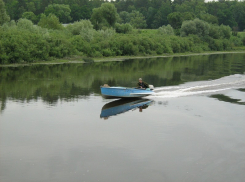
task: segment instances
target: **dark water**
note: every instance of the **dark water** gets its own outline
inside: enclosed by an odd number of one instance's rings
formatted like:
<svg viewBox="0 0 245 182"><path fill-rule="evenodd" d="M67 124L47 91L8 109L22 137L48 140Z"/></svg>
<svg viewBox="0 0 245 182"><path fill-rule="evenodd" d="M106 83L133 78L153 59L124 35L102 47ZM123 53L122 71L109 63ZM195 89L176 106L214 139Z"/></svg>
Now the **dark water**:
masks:
<svg viewBox="0 0 245 182"><path fill-rule="evenodd" d="M188 182L192 181L242 182L245 178L245 74L245 54L222 54L218 55L180 57L137 60L130 60L122 62L115 62L83 64L45 65L5 68L0 68L0 182L6 182L94 182L99 181L140 182L145 181ZM115 86L135 86L139 77L152 84L156 87L154 95L144 99L122 100L106 100L101 97L99 86L105 83Z"/></svg>

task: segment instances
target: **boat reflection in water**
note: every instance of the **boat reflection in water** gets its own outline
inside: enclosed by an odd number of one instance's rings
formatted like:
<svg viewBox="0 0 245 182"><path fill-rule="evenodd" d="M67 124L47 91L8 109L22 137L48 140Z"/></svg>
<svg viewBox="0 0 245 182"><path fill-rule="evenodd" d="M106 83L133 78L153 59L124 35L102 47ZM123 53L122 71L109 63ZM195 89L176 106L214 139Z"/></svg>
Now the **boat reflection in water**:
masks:
<svg viewBox="0 0 245 182"><path fill-rule="evenodd" d="M153 103L153 101L148 99L141 99L136 98L132 99L122 99L110 102L106 104L102 107L102 109L101 113L100 118L108 119L111 116L119 114L126 112L130 110L137 109L138 107L139 111L140 112L141 112Z"/></svg>

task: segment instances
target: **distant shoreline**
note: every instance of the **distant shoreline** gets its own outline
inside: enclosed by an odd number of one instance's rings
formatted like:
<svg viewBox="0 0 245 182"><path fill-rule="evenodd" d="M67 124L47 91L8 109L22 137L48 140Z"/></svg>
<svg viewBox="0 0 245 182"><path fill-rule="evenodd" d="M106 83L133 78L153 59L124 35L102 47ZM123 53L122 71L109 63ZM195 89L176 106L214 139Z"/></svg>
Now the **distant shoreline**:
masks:
<svg viewBox="0 0 245 182"><path fill-rule="evenodd" d="M245 53L245 49L244 51L240 50L234 50L232 51L214 51L199 53L181 53L169 54L159 55L135 56L119 56L115 57L91 58L95 63L98 62L103 62L120 61L124 61L128 59L139 59L156 58L171 57L190 56L206 55L223 54L230 54ZM65 64L81 64L88 63L83 60L83 57L73 56L75 57L69 57L61 59L57 59L50 61L39 61L32 63L27 63L7 64L0 64L0 67L14 67L25 66L42 65L46 65Z"/></svg>

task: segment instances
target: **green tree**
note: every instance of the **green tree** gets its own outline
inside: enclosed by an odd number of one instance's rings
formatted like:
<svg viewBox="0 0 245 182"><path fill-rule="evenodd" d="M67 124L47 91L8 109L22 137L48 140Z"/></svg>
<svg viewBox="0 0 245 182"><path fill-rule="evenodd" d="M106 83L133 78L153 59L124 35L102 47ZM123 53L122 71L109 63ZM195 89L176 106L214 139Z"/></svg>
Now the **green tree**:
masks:
<svg viewBox="0 0 245 182"><path fill-rule="evenodd" d="M20 31L20 29L24 30L22 29L27 30L33 32L35 31L35 29L34 25L32 21L27 19L19 19L17 23L17 27Z"/></svg>
<svg viewBox="0 0 245 182"><path fill-rule="evenodd" d="M123 11L119 13L120 20L118 21L121 23L129 23L130 21L130 13L126 12L127 11Z"/></svg>
<svg viewBox="0 0 245 182"><path fill-rule="evenodd" d="M218 25L214 24L212 25L210 25L209 34L209 36L215 39L217 39L221 38L220 29L220 27Z"/></svg>
<svg viewBox="0 0 245 182"><path fill-rule="evenodd" d="M73 4L69 7L71 7L71 16L73 21L78 21L82 19L90 19L92 13L92 9L88 6L87 5L81 6L80 6L77 4Z"/></svg>
<svg viewBox="0 0 245 182"><path fill-rule="evenodd" d="M209 23L216 24L218 24L218 18L215 16L208 13L201 13L199 16L200 19Z"/></svg>
<svg viewBox="0 0 245 182"><path fill-rule="evenodd" d="M127 9L127 11L131 13L131 12L136 10L135 6L133 5L129 5Z"/></svg>
<svg viewBox="0 0 245 182"><path fill-rule="evenodd" d="M147 24L146 23L145 16L144 18L143 14L138 11L132 11L132 13L130 13L130 23L134 28L141 29L146 28Z"/></svg>
<svg viewBox="0 0 245 182"><path fill-rule="evenodd" d="M26 12L26 10L24 6L20 6L18 9L18 17L21 17L24 12Z"/></svg>
<svg viewBox="0 0 245 182"><path fill-rule="evenodd" d="M182 24L183 18L181 14L182 13L176 12L172 13L170 13L167 17L168 21L170 24L174 29L178 29L180 28Z"/></svg>
<svg viewBox="0 0 245 182"><path fill-rule="evenodd" d="M221 24L220 29L221 37L228 39L230 39L231 35L231 30L230 26L222 25Z"/></svg>
<svg viewBox="0 0 245 182"><path fill-rule="evenodd" d="M162 27L159 27L158 32L159 34L166 35L174 35L174 29L170 26L172 25L166 25L168 26L163 25Z"/></svg>
<svg viewBox="0 0 245 182"><path fill-rule="evenodd" d="M105 20L103 16L103 13L100 8L94 8L91 16L91 19L90 19L93 25L96 30L103 29L101 28L105 26L106 27L108 27L109 26L107 22Z"/></svg>
<svg viewBox="0 0 245 182"><path fill-rule="evenodd" d="M80 34L82 30L87 29L87 30L91 30L93 29L93 25L91 24L90 20L80 20L79 22L75 22L72 24L70 24L65 28L74 35L78 35Z"/></svg>
<svg viewBox="0 0 245 182"><path fill-rule="evenodd" d="M208 23L198 19L193 20L185 21L184 21L181 27L180 34L181 32L181 36L188 36L190 34L194 34L199 36L200 37L204 37L208 35L209 35L209 28L210 28Z"/></svg>
<svg viewBox="0 0 245 182"><path fill-rule="evenodd" d="M115 24L118 16L116 6L115 8L114 4L110 3L105 3L101 5L101 8L103 16L110 26L113 27Z"/></svg>
<svg viewBox="0 0 245 182"><path fill-rule="evenodd" d="M195 22L196 26L196 32L197 30L196 34L200 37L203 37L209 34L209 28L210 28L208 23L199 19L194 19L193 21Z"/></svg>
<svg viewBox="0 0 245 182"><path fill-rule="evenodd" d="M234 15L236 14L233 10L232 12L233 8L235 10L237 8L234 8L236 3L237 3L241 4L238 6L242 5L242 2L233 1L217 2L213 1L206 4L207 8L207 12L212 15L216 16L218 19L219 24L229 25L231 27L235 27L237 26L237 22L235 20Z"/></svg>
<svg viewBox="0 0 245 182"><path fill-rule="evenodd" d="M6 22L10 21L10 17L7 15L5 7L5 2L4 4L3 0L0 0L0 25L1 25Z"/></svg>
<svg viewBox="0 0 245 182"><path fill-rule="evenodd" d="M6 5L7 12L9 15L11 20L16 20L20 18L18 9L19 7L19 2L16 0L8 0L10 1L5 1L5 5Z"/></svg>
<svg viewBox="0 0 245 182"><path fill-rule="evenodd" d="M71 11L70 7L68 6L70 5L60 4L52 4L48 5L48 7L46 7L44 12L47 17L49 14L53 14L59 18L60 22L65 23L69 23L71 20L72 19L70 15Z"/></svg>
<svg viewBox="0 0 245 182"><path fill-rule="evenodd" d="M174 2L173 0L174 4L181 4L185 2L187 0L174 0Z"/></svg>
<svg viewBox="0 0 245 182"><path fill-rule="evenodd" d="M220 24L229 25L231 27L236 27L237 25L237 23L234 18L232 11L229 9L227 8L222 11L220 9L217 14L218 20Z"/></svg>
<svg viewBox="0 0 245 182"><path fill-rule="evenodd" d="M180 34L182 37L187 36L190 34L196 34L197 30L196 32L196 26L195 22L191 20L186 20L188 21L184 21L181 27Z"/></svg>
<svg viewBox="0 0 245 182"><path fill-rule="evenodd" d="M245 2L239 2L241 3L237 3L234 7L233 11L234 15L234 17L238 25L239 30L242 31L245 29Z"/></svg>
<svg viewBox="0 0 245 182"><path fill-rule="evenodd" d="M157 9L152 7L149 7L147 12L146 19L147 27L150 28L155 28L154 24L152 22L154 21L156 13L157 13Z"/></svg>
<svg viewBox="0 0 245 182"><path fill-rule="evenodd" d="M177 4L175 7L175 11L178 12L182 13L187 12L194 12L194 9L190 6L189 2L187 2L185 3Z"/></svg>
<svg viewBox="0 0 245 182"><path fill-rule="evenodd" d="M101 38L106 39L107 39L113 36L114 34L115 36L115 30L110 28L109 29L101 30L97 31L98 34Z"/></svg>
<svg viewBox="0 0 245 182"><path fill-rule="evenodd" d="M196 15L196 16L200 14L200 12L202 12L206 11L206 7L204 1L205 0L187 0L185 1L181 4L177 4L175 7L175 11L178 12L182 13L186 12L190 12Z"/></svg>
<svg viewBox="0 0 245 182"><path fill-rule="evenodd" d="M113 27L115 24L118 17L117 10L114 5L115 4L109 3L105 3L101 5L102 6L98 8L94 8L93 11L91 18L91 21L94 26L94 28L98 30L98 29L102 29L102 27Z"/></svg>
<svg viewBox="0 0 245 182"><path fill-rule="evenodd" d="M35 12L36 10L36 8L34 2L31 2L27 3L27 10L30 12Z"/></svg>
<svg viewBox="0 0 245 182"><path fill-rule="evenodd" d="M231 35L231 28L229 26L221 25L220 26L211 24L210 27L209 32L209 36L215 39L230 39Z"/></svg>
<svg viewBox="0 0 245 182"><path fill-rule="evenodd" d="M194 20L195 18L195 14L194 14L191 12L186 12L182 14L183 20Z"/></svg>
<svg viewBox="0 0 245 182"><path fill-rule="evenodd" d="M153 28L157 28L163 25L167 25L169 23L168 18L167 18L170 13L172 13L172 10L171 5L168 1L168 3L162 3L161 7L159 9L154 17L154 21L152 22L152 26Z"/></svg>
<svg viewBox="0 0 245 182"><path fill-rule="evenodd" d="M37 23L37 16L32 12L26 12L22 14L22 18L30 20L34 23Z"/></svg>
<svg viewBox="0 0 245 182"><path fill-rule="evenodd" d="M42 14L39 22L38 25L39 26L43 28L52 29L63 29L63 27L60 23L58 17L57 18L54 14L50 14L47 16L43 14Z"/></svg>
<svg viewBox="0 0 245 182"><path fill-rule="evenodd" d="M148 7L148 3L151 1L145 0L135 0L135 6L139 8L144 7Z"/></svg>
<svg viewBox="0 0 245 182"><path fill-rule="evenodd" d="M115 25L115 29L117 33L124 33L125 34L131 32L133 28L129 23L123 24L116 23Z"/></svg>
<svg viewBox="0 0 245 182"><path fill-rule="evenodd" d="M81 20L78 22L76 22L67 26L66 29L74 35L79 35L85 40L88 42L90 42L93 38L95 31L93 28L93 26L90 21L91 20Z"/></svg>

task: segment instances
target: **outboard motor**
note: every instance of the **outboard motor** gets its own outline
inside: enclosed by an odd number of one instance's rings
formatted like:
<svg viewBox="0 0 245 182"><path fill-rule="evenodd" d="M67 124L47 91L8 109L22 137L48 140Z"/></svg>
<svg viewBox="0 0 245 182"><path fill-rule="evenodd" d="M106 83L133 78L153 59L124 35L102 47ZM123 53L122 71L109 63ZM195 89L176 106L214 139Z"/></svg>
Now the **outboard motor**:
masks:
<svg viewBox="0 0 245 182"><path fill-rule="evenodd" d="M153 85L149 85L150 90L154 90L154 86Z"/></svg>

